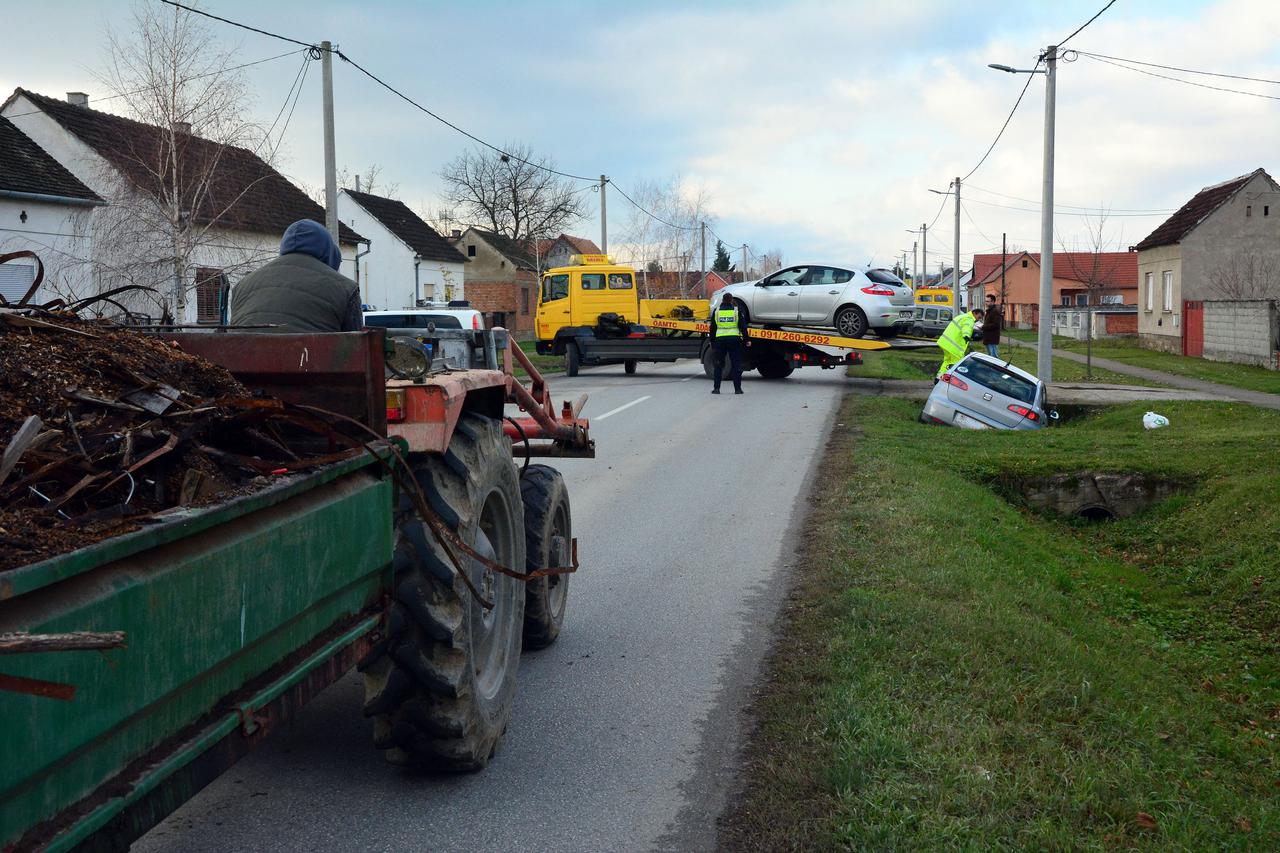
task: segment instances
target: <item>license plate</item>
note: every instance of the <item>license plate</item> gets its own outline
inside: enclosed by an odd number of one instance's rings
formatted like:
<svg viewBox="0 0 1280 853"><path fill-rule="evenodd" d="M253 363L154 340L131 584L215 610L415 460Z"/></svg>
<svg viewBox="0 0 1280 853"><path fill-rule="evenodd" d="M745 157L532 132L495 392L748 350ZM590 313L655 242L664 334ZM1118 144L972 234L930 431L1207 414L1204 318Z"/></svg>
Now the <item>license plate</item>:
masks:
<svg viewBox="0 0 1280 853"><path fill-rule="evenodd" d="M953 420L953 423L958 426L971 429L986 429L990 427L983 422L959 412L955 412Z"/></svg>
<svg viewBox="0 0 1280 853"><path fill-rule="evenodd" d="M902 310L899 315L900 319L914 319L914 310Z"/></svg>

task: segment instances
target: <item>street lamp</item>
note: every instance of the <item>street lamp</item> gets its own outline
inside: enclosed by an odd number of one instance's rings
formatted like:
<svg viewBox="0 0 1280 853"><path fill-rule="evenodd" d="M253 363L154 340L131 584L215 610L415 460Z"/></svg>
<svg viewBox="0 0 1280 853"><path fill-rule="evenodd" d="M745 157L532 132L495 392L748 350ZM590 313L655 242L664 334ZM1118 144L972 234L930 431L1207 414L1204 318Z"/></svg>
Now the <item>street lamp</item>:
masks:
<svg viewBox="0 0 1280 853"><path fill-rule="evenodd" d="M1009 73L1044 74L1046 78L1046 88L1042 188L1042 204L1040 282L1037 343L1038 347L1037 374L1046 385L1052 381L1052 340L1053 224L1053 199L1055 96L1057 45L1049 45L1041 56L1046 68L1018 69L1000 64L988 64L990 68Z"/></svg>

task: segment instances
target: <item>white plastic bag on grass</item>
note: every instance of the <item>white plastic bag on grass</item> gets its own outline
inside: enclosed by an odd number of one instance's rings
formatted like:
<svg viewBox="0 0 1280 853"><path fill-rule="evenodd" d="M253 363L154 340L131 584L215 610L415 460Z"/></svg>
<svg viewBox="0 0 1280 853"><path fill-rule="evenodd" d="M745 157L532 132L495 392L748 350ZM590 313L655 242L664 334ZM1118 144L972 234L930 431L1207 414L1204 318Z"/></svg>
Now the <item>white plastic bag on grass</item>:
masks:
<svg viewBox="0 0 1280 853"><path fill-rule="evenodd" d="M1158 414L1154 412L1149 411L1144 414L1143 421L1144 428L1149 430L1167 427L1170 423L1167 417Z"/></svg>

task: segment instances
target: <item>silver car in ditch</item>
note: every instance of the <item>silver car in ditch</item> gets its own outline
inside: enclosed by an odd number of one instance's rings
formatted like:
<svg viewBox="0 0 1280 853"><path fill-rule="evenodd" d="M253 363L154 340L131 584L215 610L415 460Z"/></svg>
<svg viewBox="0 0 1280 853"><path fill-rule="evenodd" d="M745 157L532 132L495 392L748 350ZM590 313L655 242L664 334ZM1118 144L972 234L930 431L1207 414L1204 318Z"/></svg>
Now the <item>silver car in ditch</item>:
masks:
<svg viewBox="0 0 1280 853"><path fill-rule="evenodd" d="M936 383L920 415L920 422L974 429L997 429L1022 430L1043 428L1049 421L1057 419L1057 412L1047 410L1045 385L1037 377L1006 362L978 353L971 353L958 363Z"/></svg>
<svg viewBox="0 0 1280 853"><path fill-rule="evenodd" d="M840 336L861 338L869 331L883 338L909 330L914 320L914 299L912 290L890 270L856 265L820 263L789 266L758 280L731 285L717 292L714 302L717 307L722 294L727 291L752 322L797 327L834 328Z"/></svg>

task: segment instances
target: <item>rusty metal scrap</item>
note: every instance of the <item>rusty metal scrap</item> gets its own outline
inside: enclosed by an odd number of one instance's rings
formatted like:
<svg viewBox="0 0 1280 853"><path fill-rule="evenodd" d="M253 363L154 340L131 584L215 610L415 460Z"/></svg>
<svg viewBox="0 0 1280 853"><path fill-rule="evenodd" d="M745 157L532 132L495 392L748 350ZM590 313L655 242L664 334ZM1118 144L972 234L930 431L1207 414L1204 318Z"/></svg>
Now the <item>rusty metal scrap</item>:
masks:
<svg viewBox="0 0 1280 853"><path fill-rule="evenodd" d="M0 525L0 571L36 562L130 530L152 516L174 507L206 504L263 487L275 476L308 469L364 452L350 442L334 443L334 427L285 409L279 401L254 397L225 369L172 346L161 337L43 309L37 317L0 307Z"/></svg>

